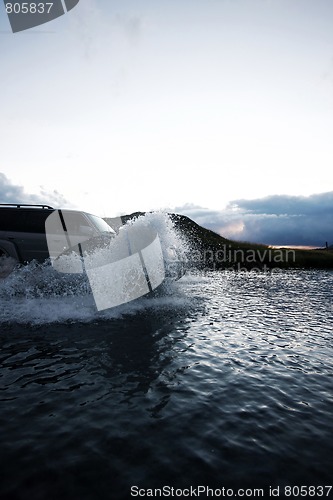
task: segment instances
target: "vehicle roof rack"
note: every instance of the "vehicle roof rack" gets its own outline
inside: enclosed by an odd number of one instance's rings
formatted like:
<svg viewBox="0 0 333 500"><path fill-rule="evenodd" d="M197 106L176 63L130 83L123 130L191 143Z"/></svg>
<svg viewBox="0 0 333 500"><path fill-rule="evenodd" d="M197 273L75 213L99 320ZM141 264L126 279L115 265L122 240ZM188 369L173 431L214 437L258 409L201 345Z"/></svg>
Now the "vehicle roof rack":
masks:
<svg viewBox="0 0 333 500"><path fill-rule="evenodd" d="M0 203L0 207L4 207L3 206L7 207L22 208L27 208L25 207L32 208L52 209L54 209L54 208L48 205L38 204L18 204L4 203Z"/></svg>

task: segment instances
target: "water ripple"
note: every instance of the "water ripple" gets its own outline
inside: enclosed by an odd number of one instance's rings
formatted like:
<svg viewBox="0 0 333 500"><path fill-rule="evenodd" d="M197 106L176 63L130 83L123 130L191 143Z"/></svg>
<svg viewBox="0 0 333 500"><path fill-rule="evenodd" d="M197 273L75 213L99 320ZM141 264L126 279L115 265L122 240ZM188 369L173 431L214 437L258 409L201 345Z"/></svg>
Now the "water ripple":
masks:
<svg viewBox="0 0 333 500"><path fill-rule="evenodd" d="M1 463L4 479L0 489L4 497L45 499L52 492L56 498L108 498L111 490L115 498L128 498L130 484L152 487L167 484L186 487L200 483L218 487L228 485L261 487L270 484L330 484L333 472L330 458L333 453L332 427L331 418L333 409L332 272L291 271L277 274L214 273L183 278L169 296L159 297L122 309L121 313L106 317L90 316L89 320L33 324L3 323L0 339L0 437L2 445Z"/></svg>

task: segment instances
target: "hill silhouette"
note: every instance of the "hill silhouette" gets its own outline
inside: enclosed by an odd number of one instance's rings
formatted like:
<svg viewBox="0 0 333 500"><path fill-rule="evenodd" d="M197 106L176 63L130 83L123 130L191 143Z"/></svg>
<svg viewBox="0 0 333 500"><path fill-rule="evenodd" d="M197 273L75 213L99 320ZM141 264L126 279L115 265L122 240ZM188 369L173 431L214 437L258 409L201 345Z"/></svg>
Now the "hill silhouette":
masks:
<svg viewBox="0 0 333 500"><path fill-rule="evenodd" d="M180 214L170 213L169 215L181 237L186 244L187 252L186 257L189 265L202 269L229 269L242 270L279 268L280 269L295 268L318 269L333 269L333 246L324 249L306 250L286 248L276 248L266 245L227 239L211 230L201 226L188 217ZM121 219L124 224L129 220L145 215L145 212L135 212L131 214L122 216ZM105 220L113 225L114 218L106 218Z"/></svg>

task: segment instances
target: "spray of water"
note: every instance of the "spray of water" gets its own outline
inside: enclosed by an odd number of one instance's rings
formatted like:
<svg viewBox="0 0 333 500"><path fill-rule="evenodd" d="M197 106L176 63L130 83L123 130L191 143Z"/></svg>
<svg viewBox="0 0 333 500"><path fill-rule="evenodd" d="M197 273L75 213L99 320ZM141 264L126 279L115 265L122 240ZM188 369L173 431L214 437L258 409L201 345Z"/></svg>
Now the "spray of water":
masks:
<svg viewBox="0 0 333 500"><path fill-rule="evenodd" d="M132 314L146 307L157 307L165 302L174 300L176 295L179 291L179 287L175 281L179 276L179 264L183 265L186 260L188 249L186 242L177 230L168 214L161 212L153 212L126 222L130 226L134 226L139 229L149 226L154 228L159 236L166 261L168 278L154 295L146 296L124 305L104 311L98 312L92 295L87 276L83 274L73 274L59 273L47 262L40 264L34 261L25 266L18 267L7 277L0 280L0 323L23 323L42 324L60 322L92 321L117 317L123 314ZM70 259L77 258L77 256L65 256L64 259ZM105 249L100 250L102 260Z"/></svg>

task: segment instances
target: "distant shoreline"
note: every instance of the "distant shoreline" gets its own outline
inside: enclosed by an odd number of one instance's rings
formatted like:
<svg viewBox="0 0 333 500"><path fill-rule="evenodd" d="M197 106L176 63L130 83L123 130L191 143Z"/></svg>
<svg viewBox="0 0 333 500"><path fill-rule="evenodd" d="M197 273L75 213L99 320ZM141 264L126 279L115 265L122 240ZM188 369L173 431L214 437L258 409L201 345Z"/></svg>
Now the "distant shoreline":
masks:
<svg viewBox="0 0 333 500"><path fill-rule="evenodd" d="M284 249L305 250L326 250L326 247L310 246L309 244L308 246L304 245L269 245L268 244L269 248L276 249Z"/></svg>

